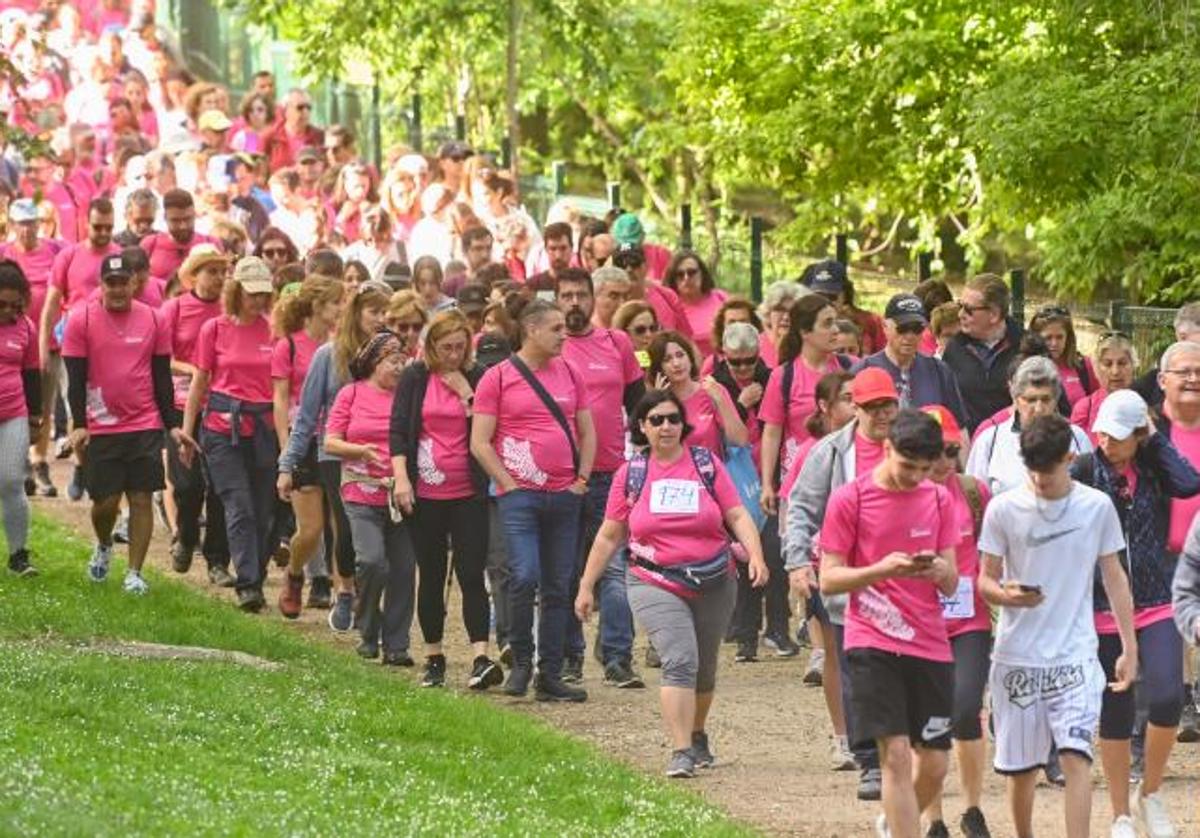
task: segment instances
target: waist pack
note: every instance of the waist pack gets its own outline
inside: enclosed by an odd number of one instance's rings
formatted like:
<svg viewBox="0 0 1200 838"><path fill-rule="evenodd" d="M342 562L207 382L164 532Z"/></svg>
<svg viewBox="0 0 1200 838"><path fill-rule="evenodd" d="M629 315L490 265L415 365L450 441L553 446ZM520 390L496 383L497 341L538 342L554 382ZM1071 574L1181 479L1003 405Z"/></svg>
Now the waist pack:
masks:
<svg viewBox="0 0 1200 838"><path fill-rule="evenodd" d="M631 553L629 559L632 564L659 575L668 581L676 583L691 593L702 594L719 587L730 573L730 556L728 551L724 550L716 557L702 562L665 566L637 556Z"/></svg>

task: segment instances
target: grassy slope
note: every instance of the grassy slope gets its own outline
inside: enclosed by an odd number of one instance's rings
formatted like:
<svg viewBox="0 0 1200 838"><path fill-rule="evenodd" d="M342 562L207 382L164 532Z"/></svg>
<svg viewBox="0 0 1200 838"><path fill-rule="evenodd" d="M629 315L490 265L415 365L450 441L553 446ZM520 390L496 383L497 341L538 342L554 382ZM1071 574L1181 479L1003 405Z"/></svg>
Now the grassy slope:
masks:
<svg viewBox="0 0 1200 838"><path fill-rule="evenodd" d="M546 726L476 697L418 690L410 680L304 640L277 621L248 617L173 580L150 573L152 594L141 601L121 594L119 572L99 587L83 577L88 546L58 526L36 520L32 547L43 575L30 581L0 575L0 775L0 834L331 834L348 830L368 834L488 834L585 835L742 834L745 830L692 796L621 766ZM130 659L80 652L78 640L116 638L240 650L286 664L273 673L226 663Z"/></svg>

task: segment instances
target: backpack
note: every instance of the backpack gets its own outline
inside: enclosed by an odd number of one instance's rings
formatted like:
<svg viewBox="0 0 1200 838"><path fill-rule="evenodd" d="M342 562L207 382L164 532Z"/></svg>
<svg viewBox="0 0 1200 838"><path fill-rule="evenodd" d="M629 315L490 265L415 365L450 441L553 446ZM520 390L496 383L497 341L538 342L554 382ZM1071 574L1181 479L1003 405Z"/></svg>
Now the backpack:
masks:
<svg viewBox="0 0 1200 838"><path fill-rule="evenodd" d="M639 499L648 476L648 455L645 451L636 453L629 461L626 475L624 491L631 508ZM705 486L706 490L716 503L717 499L715 486L716 471L711 452L706 447L688 446L692 461Z"/></svg>

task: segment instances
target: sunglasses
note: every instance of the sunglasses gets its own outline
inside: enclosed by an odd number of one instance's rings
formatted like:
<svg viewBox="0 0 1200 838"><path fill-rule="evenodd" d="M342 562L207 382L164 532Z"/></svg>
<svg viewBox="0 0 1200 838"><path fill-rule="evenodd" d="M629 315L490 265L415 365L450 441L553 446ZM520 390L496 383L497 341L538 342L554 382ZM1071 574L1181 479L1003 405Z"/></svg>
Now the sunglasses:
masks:
<svg viewBox="0 0 1200 838"><path fill-rule="evenodd" d="M687 278L699 276L701 271L697 268L682 268L677 270L677 274L678 276Z"/></svg>
<svg viewBox="0 0 1200 838"><path fill-rule="evenodd" d="M420 322L413 322L395 321L390 324L389 328L393 331L398 332L419 332L424 328L424 324Z"/></svg>
<svg viewBox="0 0 1200 838"><path fill-rule="evenodd" d="M1039 309L1036 316L1040 318L1051 317L1070 317L1070 313L1068 309L1060 305L1046 305Z"/></svg>
<svg viewBox="0 0 1200 838"><path fill-rule="evenodd" d="M293 105L297 110L304 111L308 111L312 109L311 104L305 103L300 104Z"/></svg>
<svg viewBox="0 0 1200 838"><path fill-rule="evenodd" d="M923 333L926 327L920 323L907 323L909 324L897 325L895 330L902 335L918 335Z"/></svg>
<svg viewBox="0 0 1200 838"><path fill-rule="evenodd" d="M683 420L681 414L676 412L665 414L658 414L647 416L648 423L653 427L660 427L665 424L676 425L681 425Z"/></svg>
<svg viewBox="0 0 1200 838"><path fill-rule="evenodd" d="M0 300L0 311L8 311L21 312L25 309L26 305L25 301L18 299L19 300L12 301Z"/></svg>
<svg viewBox="0 0 1200 838"><path fill-rule="evenodd" d="M630 330L632 334L640 336L659 331L657 325L641 325L634 327Z"/></svg>
<svg viewBox="0 0 1200 838"><path fill-rule="evenodd" d="M950 444L945 446L944 451L944 456L950 459L957 459L961 452L961 445L957 444Z"/></svg>
<svg viewBox="0 0 1200 838"><path fill-rule="evenodd" d="M277 258L275 257L284 258L289 254L286 248L267 248L262 251L263 256L269 258Z"/></svg>
<svg viewBox="0 0 1200 838"><path fill-rule="evenodd" d="M752 367L756 365L758 361L758 356L753 356L755 357L737 359L727 358L727 364L731 367L743 368Z"/></svg>

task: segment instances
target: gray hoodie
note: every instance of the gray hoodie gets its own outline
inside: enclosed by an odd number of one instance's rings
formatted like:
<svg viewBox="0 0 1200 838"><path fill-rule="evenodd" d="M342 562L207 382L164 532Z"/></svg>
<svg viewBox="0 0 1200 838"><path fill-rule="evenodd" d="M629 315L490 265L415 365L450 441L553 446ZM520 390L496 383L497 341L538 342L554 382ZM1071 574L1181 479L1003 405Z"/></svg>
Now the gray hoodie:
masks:
<svg viewBox="0 0 1200 838"><path fill-rule="evenodd" d="M1173 580L1172 588L1174 616L1178 629L1186 642L1193 644L1197 643L1197 621L1200 617L1200 514L1193 521L1178 561Z"/></svg>

